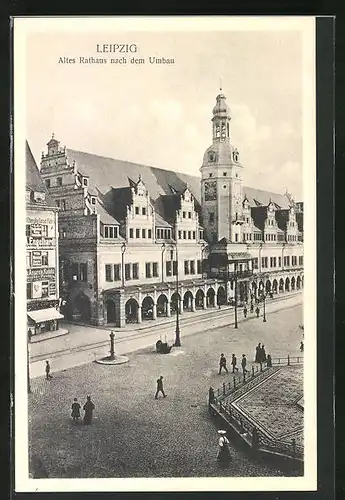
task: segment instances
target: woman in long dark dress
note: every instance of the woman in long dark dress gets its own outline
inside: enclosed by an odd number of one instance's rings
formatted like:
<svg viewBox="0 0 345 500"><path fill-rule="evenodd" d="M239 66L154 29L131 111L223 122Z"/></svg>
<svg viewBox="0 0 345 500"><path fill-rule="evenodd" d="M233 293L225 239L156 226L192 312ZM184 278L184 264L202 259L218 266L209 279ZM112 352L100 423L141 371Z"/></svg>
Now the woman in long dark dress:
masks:
<svg viewBox="0 0 345 500"><path fill-rule="evenodd" d="M94 404L92 403L91 398L90 396L87 396L87 400L83 408L85 412L83 420L83 424L87 425L91 424L93 411L95 408Z"/></svg>
<svg viewBox="0 0 345 500"><path fill-rule="evenodd" d="M232 459L229 449L229 441L226 436L226 431L224 430L219 430L218 433L220 435L219 442L218 441L219 448L217 456L218 463L222 466L226 466Z"/></svg>

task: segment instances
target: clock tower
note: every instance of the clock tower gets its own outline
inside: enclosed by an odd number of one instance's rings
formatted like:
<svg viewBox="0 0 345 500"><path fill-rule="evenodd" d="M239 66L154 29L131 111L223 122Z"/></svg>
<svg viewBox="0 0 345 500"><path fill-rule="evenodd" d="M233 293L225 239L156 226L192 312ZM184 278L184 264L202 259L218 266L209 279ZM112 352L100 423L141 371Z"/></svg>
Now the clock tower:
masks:
<svg viewBox="0 0 345 500"><path fill-rule="evenodd" d="M206 150L200 170L202 175L201 184L201 201L203 220L203 224L206 230L207 238L210 242L216 242L224 237L233 242L240 242L241 222L243 218L242 209L242 172L243 168L240 162L238 150L231 145L230 132L231 113L227 104L225 95L221 92L216 98L216 103L213 109L212 128L213 141L211 146Z"/></svg>

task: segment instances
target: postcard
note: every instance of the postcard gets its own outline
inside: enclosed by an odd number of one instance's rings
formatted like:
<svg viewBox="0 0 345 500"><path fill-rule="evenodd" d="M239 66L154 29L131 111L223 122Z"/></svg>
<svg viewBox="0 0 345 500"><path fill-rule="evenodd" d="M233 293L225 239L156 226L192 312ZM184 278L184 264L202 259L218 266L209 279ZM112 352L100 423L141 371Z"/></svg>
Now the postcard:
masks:
<svg viewBox="0 0 345 500"><path fill-rule="evenodd" d="M316 210L315 17L185 17L15 17L13 21L14 57L15 313L15 490L19 492L131 491L313 491L317 486L316 379Z"/></svg>

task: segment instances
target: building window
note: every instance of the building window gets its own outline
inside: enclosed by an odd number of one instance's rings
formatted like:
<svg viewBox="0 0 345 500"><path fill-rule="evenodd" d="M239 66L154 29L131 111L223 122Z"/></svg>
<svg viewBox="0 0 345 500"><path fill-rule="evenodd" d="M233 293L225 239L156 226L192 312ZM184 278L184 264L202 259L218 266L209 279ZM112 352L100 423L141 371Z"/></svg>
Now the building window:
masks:
<svg viewBox="0 0 345 500"><path fill-rule="evenodd" d="M114 281L119 281L121 278L121 265L119 264L114 264Z"/></svg>
<svg viewBox="0 0 345 500"><path fill-rule="evenodd" d="M44 281L43 283L42 281L42 298L48 297L49 295L49 283L48 281Z"/></svg>
<svg viewBox="0 0 345 500"><path fill-rule="evenodd" d="M183 231L183 239L186 239L186 231Z"/></svg>
<svg viewBox="0 0 345 500"><path fill-rule="evenodd" d="M50 188L51 186L51 180L50 179L46 179L45 182L47 188Z"/></svg>
<svg viewBox="0 0 345 500"><path fill-rule="evenodd" d="M126 265L125 263L125 278L126 280L130 280L131 278L131 266L128 262Z"/></svg>
<svg viewBox="0 0 345 500"><path fill-rule="evenodd" d="M87 178L83 178L83 186L88 186L88 179Z"/></svg>
<svg viewBox="0 0 345 500"><path fill-rule="evenodd" d="M258 258L254 258L253 261L253 269L258 269Z"/></svg>
<svg viewBox="0 0 345 500"><path fill-rule="evenodd" d="M183 213L182 217L185 218L186 218L186 213L184 210Z"/></svg>
<svg viewBox="0 0 345 500"><path fill-rule="evenodd" d="M188 231L188 239L191 239L191 231Z"/></svg>
<svg viewBox="0 0 345 500"><path fill-rule="evenodd" d="M118 237L118 228L115 226L104 226L104 238L106 238L113 239Z"/></svg>
<svg viewBox="0 0 345 500"><path fill-rule="evenodd" d="M197 239L196 238L196 231L193 231L193 240Z"/></svg>
<svg viewBox="0 0 345 500"><path fill-rule="evenodd" d="M151 270L151 263L146 263L145 266L145 272L146 278L150 278L152 277Z"/></svg>
<svg viewBox="0 0 345 500"><path fill-rule="evenodd" d="M209 215L209 221L210 223L214 223L214 212L210 212Z"/></svg>
<svg viewBox="0 0 345 500"><path fill-rule="evenodd" d="M136 238L140 238L140 229L136 229Z"/></svg>
<svg viewBox="0 0 345 500"><path fill-rule="evenodd" d="M142 215L146 215L146 207L142 207Z"/></svg>
<svg viewBox="0 0 345 500"><path fill-rule="evenodd" d="M168 237L168 230L164 230L164 238L167 239Z"/></svg>
<svg viewBox="0 0 345 500"><path fill-rule="evenodd" d="M224 177L227 176L227 172L223 172L223 175Z"/></svg>
<svg viewBox="0 0 345 500"><path fill-rule="evenodd" d="M142 229L142 238L145 239L146 237L146 229Z"/></svg>
<svg viewBox="0 0 345 500"><path fill-rule="evenodd" d="M181 239L181 235L182 233L180 229L178 232L178 239Z"/></svg>
<svg viewBox="0 0 345 500"><path fill-rule="evenodd" d="M135 214L138 215L139 213L139 208L137 205L135 208Z"/></svg>
<svg viewBox="0 0 345 500"><path fill-rule="evenodd" d="M238 235L236 232L235 237L235 242L238 242Z"/></svg>
<svg viewBox="0 0 345 500"><path fill-rule="evenodd" d="M132 238L134 237L134 232L133 228L130 228L129 231L129 237Z"/></svg>
<svg viewBox="0 0 345 500"><path fill-rule="evenodd" d="M61 187L62 185L62 177L57 177L56 179L56 183L58 187Z"/></svg>
<svg viewBox="0 0 345 500"><path fill-rule="evenodd" d="M158 263L156 262L155 261L152 265L152 271L153 277L158 277Z"/></svg>
<svg viewBox="0 0 345 500"><path fill-rule="evenodd" d="M170 261L166 261L166 274L167 276L171 276L172 274L172 262Z"/></svg>
<svg viewBox="0 0 345 500"><path fill-rule="evenodd" d="M85 282L87 281L87 264L85 263L81 263L79 267L79 280Z"/></svg>
<svg viewBox="0 0 345 500"><path fill-rule="evenodd" d="M132 267L133 279L139 279L139 265L138 263L134 263Z"/></svg>
<svg viewBox="0 0 345 500"><path fill-rule="evenodd" d="M192 213L190 212L188 212L188 218L191 219L192 217Z"/></svg>
<svg viewBox="0 0 345 500"><path fill-rule="evenodd" d="M113 281L112 276L112 266L110 264L106 264L105 267L105 278L107 282L109 282Z"/></svg>
<svg viewBox="0 0 345 500"><path fill-rule="evenodd" d="M190 274L194 275L195 273L195 262L196 261L192 260L190 262Z"/></svg>
<svg viewBox="0 0 345 500"><path fill-rule="evenodd" d="M185 260L184 263L184 273L185 275L189 275L190 273L189 265L189 261L187 260Z"/></svg>
<svg viewBox="0 0 345 500"><path fill-rule="evenodd" d="M152 239L152 230L150 229L148 229L148 239Z"/></svg>
<svg viewBox="0 0 345 500"><path fill-rule="evenodd" d="M214 175L212 173L209 173L209 178L210 178Z"/></svg>
<svg viewBox="0 0 345 500"><path fill-rule="evenodd" d="M31 299L32 297L32 285L31 287L32 283L31 282L27 282L27 299Z"/></svg>
<svg viewBox="0 0 345 500"><path fill-rule="evenodd" d="M178 265L177 261L173 261L173 275L176 276L177 274Z"/></svg>
<svg viewBox="0 0 345 500"><path fill-rule="evenodd" d="M156 238L159 239L161 238L160 233L161 235L161 231L162 230L158 229L156 231Z"/></svg>
<svg viewBox="0 0 345 500"><path fill-rule="evenodd" d="M202 274L202 271L201 260L197 260L197 274Z"/></svg>
<svg viewBox="0 0 345 500"><path fill-rule="evenodd" d="M66 200L64 199L59 200L60 203L59 206L60 207L62 211L66 211Z"/></svg>

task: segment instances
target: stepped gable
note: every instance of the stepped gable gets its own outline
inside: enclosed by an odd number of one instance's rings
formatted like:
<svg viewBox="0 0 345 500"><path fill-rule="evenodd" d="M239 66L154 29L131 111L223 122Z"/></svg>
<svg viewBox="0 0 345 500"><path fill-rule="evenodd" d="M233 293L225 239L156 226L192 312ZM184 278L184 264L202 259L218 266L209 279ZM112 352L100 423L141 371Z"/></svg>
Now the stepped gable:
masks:
<svg viewBox="0 0 345 500"><path fill-rule="evenodd" d="M35 160L29 145L26 140L26 190L28 191L44 193L45 195L45 199L33 203L31 204L37 208L40 206L47 206L57 208L55 203L50 196L45 184L41 176Z"/></svg>

